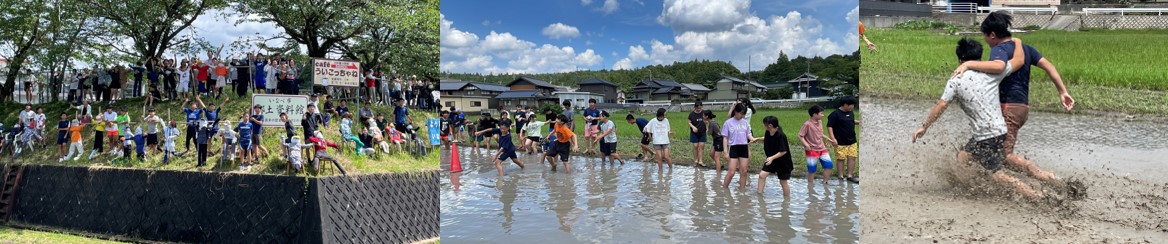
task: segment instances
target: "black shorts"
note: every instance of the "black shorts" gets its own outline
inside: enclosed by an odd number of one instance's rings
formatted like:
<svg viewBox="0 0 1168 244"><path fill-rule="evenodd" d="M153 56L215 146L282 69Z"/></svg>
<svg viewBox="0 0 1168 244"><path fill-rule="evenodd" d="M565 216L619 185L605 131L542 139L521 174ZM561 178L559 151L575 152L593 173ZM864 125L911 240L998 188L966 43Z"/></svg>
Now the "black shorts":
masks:
<svg viewBox="0 0 1168 244"><path fill-rule="evenodd" d="M518 158L517 155L514 150L509 151L505 150L504 150L497 159L497 160L502 161L506 161L507 159L511 159L513 160Z"/></svg>
<svg viewBox="0 0 1168 244"><path fill-rule="evenodd" d="M649 134L644 132L640 142L642 146L643 145L650 145Z"/></svg>
<svg viewBox="0 0 1168 244"><path fill-rule="evenodd" d="M749 149L748 145L742 144L744 145L731 145L729 149L729 158L733 159L736 158L748 158L749 156Z"/></svg>
<svg viewBox="0 0 1168 244"><path fill-rule="evenodd" d="M778 162L781 160L777 160L768 165L764 164L761 170L777 176L781 180L789 180L791 176L793 169L793 163L790 161L782 162Z"/></svg>
<svg viewBox="0 0 1168 244"><path fill-rule="evenodd" d="M157 133L153 134L147 134L145 139L147 145L157 145L158 143Z"/></svg>
<svg viewBox="0 0 1168 244"><path fill-rule="evenodd" d="M711 144L713 145L713 151L716 152L723 152L724 150L724 145L722 142L722 137L718 136L714 136L716 137L712 137L713 142L712 140Z"/></svg>
<svg viewBox="0 0 1168 244"><path fill-rule="evenodd" d="M547 156L554 157L559 156L560 160L566 162L570 155L571 148L571 143L561 143L557 142L552 144L552 150L547 151Z"/></svg>
<svg viewBox="0 0 1168 244"><path fill-rule="evenodd" d="M528 137L527 138L527 139L537 143L542 139L540 137L530 136Z"/></svg>
<svg viewBox="0 0 1168 244"><path fill-rule="evenodd" d="M611 155L616 152L616 142L606 143L608 142L604 142L600 143L600 151L604 156L608 156Z"/></svg>
<svg viewBox="0 0 1168 244"><path fill-rule="evenodd" d="M67 137L67 133L65 132L58 132L57 140L57 144L60 145L66 144L68 142Z"/></svg>
<svg viewBox="0 0 1168 244"><path fill-rule="evenodd" d="M979 141L971 138L969 142L963 146L963 150L972 154L972 160L991 172L995 172L1000 169L1005 160L1003 145L1006 135L1001 135L999 136Z"/></svg>

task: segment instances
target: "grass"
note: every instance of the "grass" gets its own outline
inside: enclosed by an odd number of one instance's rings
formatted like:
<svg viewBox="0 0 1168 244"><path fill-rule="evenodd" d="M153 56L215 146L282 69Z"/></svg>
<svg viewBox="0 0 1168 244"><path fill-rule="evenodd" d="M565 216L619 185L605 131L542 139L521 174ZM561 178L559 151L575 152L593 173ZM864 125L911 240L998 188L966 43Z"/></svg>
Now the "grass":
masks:
<svg viewBox="0 0 1168 244"><path fill-rule="evenodd" d="M122 243L119 242L73 235L60 233L21 229L4 226L0 228L0 242L9 243L51 244L94 243Z"/></svg>
<svg viewBox="0 0 1168 244"><path fill-rule="evenodd" d="M762 137L765 130L761 120L767 116L774 116L778 118L783 131L787 135L791 150L794 167L793 176L803 176L807 173L805 157L802 152L803 146L797 137L799 129L808 118L806 107L795 109L766 109L752 115L751 124L755 137ZM670 137L671 143L670 154L674 163L680 165L694 165L693 149L689 141L688 115L690 111L683 112L671 112L666 115L675 134ZM621 111L611 112L618 136L618 153L625 159L631 159L641 152L640 143L641 134L636 125L627 123L624 118L629 113ZM765 162L762 141L750 145L750 166L748 171L753 172L760 171ZM578 141L581 153L587 145L584 139L584 130L582 124L578 124L575 132L579 138ZM702 155L704 163L710 167L714 167L713 161L708 154L712 149L711 143L712 138L707 136L706 155ZM714 111L717 116L716 121L720 125L726 121L726 110ZM828 146L837 169L841 168L833 147ZM634 114L637 118L653 119L653 114ZM826 118L834 109L824 110L825 119L821 123L826 125ZM518 136L512 136L518 146L522 138ZM546 137L548 127L544 125L542 134ZM479 119L475 116L466 118L473 121ZM727 159L722 159L724 170ZM857 120L860 116L860 112L856 109ZM647 162L655 163L655 157ZM582 117L577 116L577 120L582 121ZM459 146L469 146L465 143ZM582 154L577 153L572 155L577 156ZM823 132L827 133L826 126ZM589 155L594 157L599 154Z"/></svg>
<svg viewBox="0 0 1168 244"><path fill-rule="evenodd" d="M238 164L217 165L222 147L222 139L210 143L206 167L196 167L197 158L193 144L190 151L177 159L172 157L168 164L162 164L162 153L150 154L148 148L146 159L142 161L131 161L115 160L114 156L105 153L90 160L83 158L77 161L58 162L59 155L56 143L56 123L62 111L66 111L68 104L63 102L42 105L48 118L45 135L47 140L45 148L23 152L18 161L29 163L54 165L155 169L166 170L214 171L238 171ZM431 153L422 157L415 157L399 150L389 155L382 153L376 158L357 156L350 143L342 153L330 148L329 153L336 157L350 174L391 173L419 173L438 169L438 153ZM280 137L284 132L283 127L268 127L263 129L263 144L271 153L259 161L250 173L271 174L286 174L286 162L283 158ZM185 126L183 122L184 116L180 108L182 101L155 102L156 114L165 119L170 118L179 121L181 134L176 141L176 151L184 152ZM222 106L221 118L232 120L235 125L250 103L250 98L238 99L233 95L229 102L214 101ZM128 108L132 121L140 121L143 116L144 99L139 98L121 100L113 104L114 109ZM0 119L9 129L18 119L18 112L23 109L23 105L12 103L0 104ZM340 123L339 118L333 118L330 127L322 128L327 140L340 144L342 141L337 131ZM87 126L81 133L86 157L93 146L93 126ZM411 110L411 116L416 127L424 127L426 118L437 117L432 113ZM392 120L392 107L384 106L373 106L375 113L387 114L387 118ZM353 127L354 134L358 133L363 126L354 120ZM424 140L428 142L427 136L423 128L420 132ZM301 128L296 128L298 135L303 138ZM212 98L204 97L204 102L211 103ZM350 106L351 111L357 112L358 107ZM4 157L11 157L10 152L4 152ZM97 110L105 108L90 104ZM109 152L108 141L104 148ZM74 111L68 111L71 119ZM340 174L333 171L325 171L335 174Z"/></svg>
<svg viewBox="0 0 1168 244"><path fill-rule="evenodd" d="M1168 113L1168 93L1162 92L1168 89L1168 72L1163 72L1162 63L1168 60L1168 30L1098 30L1075 32L1043 30L1034 32L1014 34L1027 44L1035 47L1056 66L1071 94L1076 97L1076 110L1087 110L1129 113ZM958 65L954 52L955 43L961 37L923 30L876 29L865 33L879 48L879 52L864 52L861 61L861 91L870 95L924 99L938 98L948 76ZM1062 110L1053 85L1044 70L1032 66L1031 107L1042 110L1057 111ZM971 34L970 38L981 41L981 34ZM983 59L988 58L989 47L985 46Z"/></svg>

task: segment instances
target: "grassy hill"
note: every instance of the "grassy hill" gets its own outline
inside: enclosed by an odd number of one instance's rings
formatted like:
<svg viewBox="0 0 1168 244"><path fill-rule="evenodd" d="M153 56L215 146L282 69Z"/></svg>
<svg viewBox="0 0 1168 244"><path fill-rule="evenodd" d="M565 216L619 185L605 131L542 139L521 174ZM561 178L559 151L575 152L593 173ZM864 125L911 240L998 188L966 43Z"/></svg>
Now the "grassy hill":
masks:
<svg viewBox="0 0 1168 244"><path fill-rule="evenodd" d="M285 170L287 164L282 153L280 137L284 132L283 128L269 127L263 129L263 144L272 153L261 158L260 162L249 172L238 171L238 164L227 162L218 165L223 145L221 139L217 139L209 144L209 152L206 166L196 168L197 158L194 146L180 158L172 158L168 164L162 164L162 154L147 154L144 161L123 161L105 153L89 161L83 156L80 160L74 161L57 162L60 156L56 142L56 122L62 112L68 113L70 120L77 111L64 102L42 104L47 119L45 147L23 153L14 161L18 163L102 167L137 168L172 170L213 171L270 174L287 174ZM415 157L404 151L396 151L389 155L382 153L375 157L357 156L351 143L341 151L329 148L329 153L338 158L344 168L351 174L361 174L395 172L412 173L438 169L438 153L432 152L422 157ZM179 127L183 134L176 141L176 150L183 154L185 133L181 100L154 103L155 113L165 120L173 119L179 121ZM228 101L225 96L218 100L205 96L203 101L209 103L213 101L222 106L221 117L234 123L238 123L238 118L245 113L244 109L250 105L250 95L244 98L232 97ZM116 111L126 107L129 112L131 121L140 121L144 114L144 100L139 98L121 100L111 105ZM24 104L4 103L0 105L0 120L8 129L18 121L19 111L24 109ZM338 130L340 122L339 118L334 118L329 127L321 129L327 140L340 144L341 140ZM93 147L93 127L88 125L82 133L85 157ZM425 119L436 115L415 110L410 112L415 126L424 126ZM392 119L392 106L373 106L375 113L387 114L387 118ZM0 162L13 162L11 152L4 152L0 157ZM353 131L355 135L363 127L361 123L353 122ZM104 111L105 105L91 104L95 110ZM420 131L424 140L429 142L424 128ZM340 174L334 171L324 171L329 174ZM351 110L355 112L358 108L350 105ZM297 133L303 138L301 131L298 126ZM110 145L104 145L108 153Z"/></svg>

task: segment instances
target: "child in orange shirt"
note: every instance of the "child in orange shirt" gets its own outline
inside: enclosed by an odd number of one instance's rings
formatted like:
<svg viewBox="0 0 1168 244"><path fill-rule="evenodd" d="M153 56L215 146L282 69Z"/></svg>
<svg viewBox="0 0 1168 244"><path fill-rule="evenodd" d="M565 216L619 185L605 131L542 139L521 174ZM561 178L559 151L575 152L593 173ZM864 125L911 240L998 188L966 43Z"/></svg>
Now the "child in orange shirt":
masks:
<svg viewBox="0 0 1168 244"><path fill-rule="evenodd" d="M578 150L577 143L577 139L574 133L567 125L569 120L566 115L559 115L554 126L554 130L552 133L556 138L557 142L553 144L555 146L548 151L545 158L551 166L552 171L556 170L556 164L554 160L558 155L565 168L566 172L570 172L570 168L568 165L568 160L571 152L574 152Z"/></svg>

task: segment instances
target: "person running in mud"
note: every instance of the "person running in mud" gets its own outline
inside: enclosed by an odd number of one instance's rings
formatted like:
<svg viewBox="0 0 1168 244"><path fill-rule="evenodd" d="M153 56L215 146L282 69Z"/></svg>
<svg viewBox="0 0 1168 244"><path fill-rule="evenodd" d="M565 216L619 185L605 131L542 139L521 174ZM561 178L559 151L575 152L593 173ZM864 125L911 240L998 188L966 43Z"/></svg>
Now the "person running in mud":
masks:
<svg viewBox="0 0 1168 244"><path fill-rule="evenodd" d="M650 141L650 134L643 131L649 122L649 120L642 118L636 118L631 114L626 115L626 121L630 124L634 124L638 126L638 131L642 131L642 137L640 142L641 152L636 157L637 159L642 161L646 160L646 156L656 155L649 147Z"/></svg>
<svg viewBox="0 0 1168 244"><path fill-rule="evenodd" d="M568 127L569 120L566 115L560 115L558 116L556 124L552 126L554 127L553 135L557 138L551 149L547 151L545 158L550 165L553 171L556 170L556 164L553 160L558 156L563 164L566 172L570 173L569 159L570 153L578 150L578 145L577 138L573 131Z"/></svg>
<svg viewBox="0 0 1168 244"><path fill-rule="evenodd" d="M1025 58L1022 64L1015 66L1012 72L1000 82L998 98L1001 104L1001 111L1005 120L1007 132L1003 143L1004 153L1007 158L1015 158L1006 162L1006 166L1013 170L1027 173L1035 178L1044 179L1052 179L1056 178L1052 173L1044 171L1015 153L1015 148L1018 132L1028 120L1029 106L1030 66L1036 66L1044 70L1052 81L1059 95L1060 101L1067 112L1074 107L1075 101L1066 88L1055 66L1036 49L1028 45L1021 45ZM1013 57L1015 45L1010 44L1012 35L1009 29L1013 18L1004 12L998 11L989 14L983 21L980 26L985 42L991 46L989 61L971 60L958 67L953 75L962 75L966 69L986 73L996 74L1005 71L1005 62Z"/></svg>
<svg viewBox="0 0 1168 244"><path fill-rule="evenodd" d="M600 151L602 155L601 162L602 166L606 157L611 166L615 165L615 161L619 161L622 166L624 161L617 152L617 137L615 123L609 119L610 115L607 111L601 111L599 119L599 132L593 140L594 143L599 143Z"/></svg>
<svg viewBox="0 0 1168 244"><path fill-rule="evenodd" d="M521 169L525 168L524 164L519 159L516 153L516 146L513 144L510 132L511 121L503 121L498 128L489 128L485 130L480 130L474 134L479 135L489 132L491 132L499 135L498 138L499 151L495 154L493 162L498 172L499 176L504 176L502 162L509 159Z"/></svg>
<svg viewBox="0 0 1168 244"><path fill-rule="evenodd" d="M962 76L949 79L940 100L934 105L922 126L911 134L913 144L926 133L928 128L935 122L951 101L956 99L965 113L970 118L973 137L961 148L957 155L958 165L962 167L975 163L981 166L990 173L993 180L1000 184L1010 186L1027 198L1034 199L1042 198L1042 194L1036 191L1018 179L1000 170L1004 161L1015 160L1017 158L1006 158L1002 144L1006 138L1007 130L998 99L998 84L1016 67L1024 65L1024 54L1021 48L1015 48L1013 58L1006 62L1003 70L995 75L971 70L963 72ZM969 61L980 60L982 52L981 44L971 39L966 38L958 41L956 53L959 61L963 67ZM1014 39L1014 45L1021 45L1021 40Z"/></svg>
<svg viewBox="0 0 1168 244"><path fill-rule="evenodd" d="M767 156L764 160L764 165L759 173L758 180L758 194L762 194L764 190L766 177L772 174L776 175L783 190L783 195L786 200L790 197L790 188L788 184L793 168L793 162L789 150L788 140L779 123L777 118L773 116L768 116L762 119L765 128L763 140L764 146L764 152Z"/></svg>

